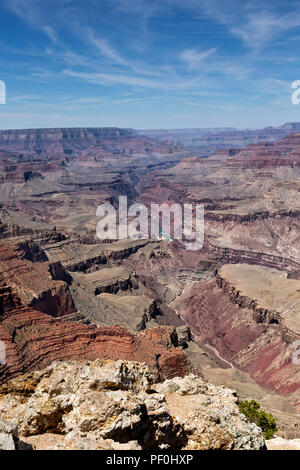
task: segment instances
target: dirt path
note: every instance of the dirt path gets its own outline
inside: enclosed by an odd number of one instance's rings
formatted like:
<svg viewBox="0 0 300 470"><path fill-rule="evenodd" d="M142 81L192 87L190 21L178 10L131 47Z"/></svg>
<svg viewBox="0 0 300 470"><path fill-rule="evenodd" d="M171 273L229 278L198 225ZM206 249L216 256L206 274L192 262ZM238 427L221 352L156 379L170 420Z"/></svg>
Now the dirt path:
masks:
<svg viewBox="0 0 300 470"><path fill-rule="evenodd" d="M233 369L235 369L235 368L232 363L231 363L222 357L216 349L208 344L205 344L205 347L213 351L216 356L223 362L228 365Z"/></svg>

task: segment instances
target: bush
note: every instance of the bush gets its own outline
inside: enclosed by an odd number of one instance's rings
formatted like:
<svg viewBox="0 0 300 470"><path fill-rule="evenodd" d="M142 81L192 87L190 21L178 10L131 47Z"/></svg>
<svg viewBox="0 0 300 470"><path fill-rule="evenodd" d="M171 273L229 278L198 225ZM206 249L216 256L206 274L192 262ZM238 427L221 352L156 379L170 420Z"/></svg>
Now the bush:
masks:
<svg viewBox="0 0 300 470"><path fill-rule="evenodd" d="M272 414L267 413L260 408L260 404L253 400L248 402L247 400L238 403L239 408L241 413L243 413L249 421L254 423L261 428L264 434L265 439L271 439L274 435L277 430L276 421Z"/></svg>
<svg viewBox="0 0 300 470"><path fill-rule="evenodd" d="M169 393L174 393L179 390L180 390L180 386L177 384L173 382L174 383L170 383L168 387L169 391Z"/></svg>

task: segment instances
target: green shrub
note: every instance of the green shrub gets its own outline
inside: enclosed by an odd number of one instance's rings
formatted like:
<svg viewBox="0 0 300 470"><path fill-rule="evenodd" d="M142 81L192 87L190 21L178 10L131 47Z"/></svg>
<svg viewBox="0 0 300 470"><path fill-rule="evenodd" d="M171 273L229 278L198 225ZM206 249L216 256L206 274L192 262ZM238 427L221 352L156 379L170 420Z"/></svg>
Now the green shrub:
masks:
<svg viewBox="0 0 300 470"><path fill-rule="evenodd" d="M169 393L174 393L180 389L180 386L178 384L174 383L170 383L168 387L169 391Z"/></svg>
<svg viewBox="0 0 300 470"><path fill-rule="evenodd" d="M260 404L253 400L248 402L247 400L238 403L239 408L241 413L243 413L249 421L254 423L261 428L264 434L265 439L271 439L274 435L277 430L276 421L272 414L266 412L260 408Z"/></svg>

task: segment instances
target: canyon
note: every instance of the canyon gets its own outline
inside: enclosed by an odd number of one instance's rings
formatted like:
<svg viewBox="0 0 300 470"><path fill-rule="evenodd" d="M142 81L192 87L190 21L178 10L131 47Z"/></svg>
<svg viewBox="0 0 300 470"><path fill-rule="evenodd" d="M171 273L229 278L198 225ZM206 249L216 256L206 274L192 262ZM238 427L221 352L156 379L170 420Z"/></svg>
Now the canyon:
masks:
<svg viewBox="0 0 300 470"><path fill-rule="evenodd" d="M34 395L37 384L32 378L56 361L71 362L76 374L76 361L119 360L146 363L159 388L165 380L182 380L191 373L217 387L225 386L234 390L240 399L254 399L275 416L282 438L295 439L300 438L300 368L293 360L294 345L300 338L299 308L300 304L300 123L291 123L279 127L253 131L226 129L167 131L139 131L118 128L12 130L0 132L0 337L6 346L6 364L0 365L0 408L2 394L16 394L13 387L31 387L28 395ZM205 204L205 238L203 250L187 251L182 240L148 239L99 241L96 237L96 207L102 203L111 203L117 208L119 195L126 195L129 203ZM168 406L174 406L173 397L166 397ZM11 422L11 417L0 413L0 418ZM65 447L64 438L60 444L53 438L57 446Z"/></svg>
<svg viewBox="0 0 300 470"><path fill-rule="evenodd" d="M195 154L201 156L209 156L214 151L220 149L232 149L246 146L251 143L267 142L272 143L277 141L292 133L300 132L300 125L296 122L292 122L276 127L269 127L262 129L239 129L228 127L221 128L167 129L139 130L138 134L168 142L170 144L182 144L189 149Z"/></svg>

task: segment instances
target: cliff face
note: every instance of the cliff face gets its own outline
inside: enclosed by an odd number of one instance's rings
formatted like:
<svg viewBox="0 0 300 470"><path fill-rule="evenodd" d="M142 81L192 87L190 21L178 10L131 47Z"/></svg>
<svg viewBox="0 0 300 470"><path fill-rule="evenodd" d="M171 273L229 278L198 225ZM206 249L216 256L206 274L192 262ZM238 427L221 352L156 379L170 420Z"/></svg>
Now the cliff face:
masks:
<svg viewBox="0 0 300 470"><path fill-rule="evenodd" d="M155 327L139 335L130 334L126 329L114 326L98 329L90 323L84 314L95 295L94 281L104 285L112 283L115 288L125 289L129 288L130 272L116 268L108 269L85 275L91 284L90 298L85 300L85 308L77 314L69 286L73 280L60 261L49 261L46 253L35 242L25 241L19 242L7 241L0 244L0 340L6 343L7 364L0 366L0 381L2 382L25 371L44 366L57 359L93 359L100 357L115 359L120 358L144 361L150 365L158 379L176 375L185 375L190 366L187 357L181 348L177 348L178 340L174 327ZM150 321L157 310L155 300L140 296L118 297L111 294L102 294L112 298L114 310L121 308L124 299L124 311L136 318L137 323L143 321L143 316L147 315L146 321ZM124 282L118 281L119 271L123 272ZM124 324L130 325L130 318L125 319ZM126 299L134 304L127 306ZM76 245L74 254L78 256ZM119 324L115 320L112 325ZM90 248L86 246L87 254Z"/></svg>
<svg viewBox="0 0 300 470"><path fill-rule="evenodd" d="M32 151L41 152L44 150L54 149L55 144L61 151L72 144L77 149L86 148L94 143L99 139L107 139L129 138L137 135L133 129L103 128L68 128L64 129L60 128L54 129L35 129L13 130L6 130L0 131L0 148L7 151Z"/></svg>
<svg viewBox="0 0 300 470"><path fill-rule="evenodd" d="M157 327L137 335L132 334L120 327L97 328L80 323L71 323L63 318L55 318L29 307L25 307L12 289L2 284L0 291L0 340L6 343L6 364L0 366L0 379L1 383L26 371L46 366L54 360L79 359L92 359L101 358L137 360L149 364L157 379L161 379L178 375L185 375L190 368L188 360L182 349L174 347L178 342L174 328Z"/></svg>
<svg viewBox="0 0 300 470"><path fill-rule="evenodd" d="M10 426L6 425L7 432L18 425L19 432L17 447L22 441L38 449L80 449L91 450L102 449L125 450L263 450L265 446L261 430L256 425L248 423L237 407L237 398L231 390L211 385L192 375L181 379L177 377L160 385L153 385L154 378L146 365L134 362L120 361L115 362L99 360L93 362L81 362L55 363L42 372L35 372L8 383L0 388L0 417L14 422ZM13 439L9 442L12 448Z"/></svg>
<svg viewBox="0 0 300 470"><path fill-rule="evenodd" d="M22 250L22 245L3 243L0 246L0 275L1 285L7 285L14 289L24 305L31 306L43 312L56 317L60 317L75 311L73 301L67 283L62 280L54 280L54 277L59 271L59 265L50 263L47 261L34 263L26 259L31 253L26 243ZM62 265L60 270L63 271Z"/></svg>
<svg viewBox="0 0 300 470"><path fill-rule="evenodd" d="M129 154L148 153L152 151L165 151L168 153L174 151L174 146L153 139L138 135L133 129L106 128L59 128L55 129L36 129L14 130L0 131L0 148L4 153L6 158L9 152L21 152L18 156L18 161L26 160L39 157L45 160L49 155L57 157L62 156L70 157L84 155L87 151L90 155L102 157L109 155L115 156L127 153ZM13 159L12 153L9 159Z"/></svg>
<svg viewBox="0 0 300 470"><path fill-rule="evenodd" d="M230 157L227 159L227 163L230 167L235 168L239 167L243 169L255 169L283 167L298 167L300 164L300 134L299 132L291 134L281 139L277 142L270 144L265 143L251 144L246 147L234 156L234 158Z"/></svg>
<svg viewBox="0 0 300 470"><path fill-rule="evenodd" d="M277 299L272 308L257 297L252 298L244 294L240 287L236 287L233 282L226 277L221 269L216 279L200 283L196 283L180 298L175 307L190 327L197 340L209 344L234 366L247 372L259 384L290 397L294 404L298 406L299 400L300 382L299 367L292 362L293 342L299 338L296 322L289 321L291 312L287 316L285 312L290 310L288 303L291 293L285 298ZM265 293L267 299L267 290L272 297L272 287L266 280L261 286ZM251 283L251 273L246 277ZM246 265L241 265L244 273ZM279 288L278 293L282 293L283 288Z"/></svg>
<svg viewBox="0 0 300 470"><path fill-rule="evenodd" d="M247 129L243 130L232 128L185 129L165 130L150 130L138 131L140 134L161 139L172 143L181 142L188 148L197 154L204 155L211 155L215 150L218 154L220 149L229 149L233 147L242 148L252 143L269 142L269 143L276 142L290 134L295 133L300 131L300 123L289 123L276 127L268 127L263 129L251 130Z"/></svg>
<svg viewBox="0 0 300 470"><path fill-rule="evenodd" d="M1 160L1 155L0 158L0 184L12 182L17 183L26 183L29 181L39 178L43 178L43 173L51 173L60 171L64 163L64 158L56 158L49 162L44 161L46 160L39 159L35 161L29 156L27 162L23 162L20 159L20 154L15 155L11 155L9 158Z"/></svg>

